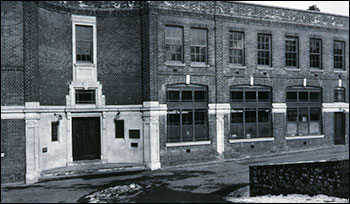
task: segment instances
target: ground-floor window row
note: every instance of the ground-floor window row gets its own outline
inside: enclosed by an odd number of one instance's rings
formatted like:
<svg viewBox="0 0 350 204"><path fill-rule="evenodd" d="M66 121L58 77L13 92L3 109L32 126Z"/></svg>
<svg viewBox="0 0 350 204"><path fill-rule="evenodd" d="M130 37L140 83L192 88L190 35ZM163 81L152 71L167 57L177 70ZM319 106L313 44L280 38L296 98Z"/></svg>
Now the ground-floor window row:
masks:
<svg viewBox="0 0 350 204"><path fill-rule="evenodd" d="M186 142L205 141L209 140L209 124L208 120L209 116L208 111L207 88L201 86L181 85L168 86L167 97L168 108L167 117L167 142ZM272 94L272 87L264 86L239 85L230 87L230 99L231 110L229 116L229 129L230 139L244 139L273 137ZM322 89L318 87L291 86L287 87L286 94L287 107L285 121L285 136L291 136L322 135ZM337 94L345 94L344 88L339 92L337 87ZM336 96L336 98L346 98L342 97Z"/></svg>

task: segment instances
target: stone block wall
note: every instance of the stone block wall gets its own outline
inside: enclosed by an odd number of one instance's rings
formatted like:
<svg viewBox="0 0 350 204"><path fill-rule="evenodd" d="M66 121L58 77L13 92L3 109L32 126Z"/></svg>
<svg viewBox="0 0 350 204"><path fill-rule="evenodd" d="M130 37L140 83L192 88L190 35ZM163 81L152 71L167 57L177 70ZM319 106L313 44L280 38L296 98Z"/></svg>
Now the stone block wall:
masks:
<svg viewBox="0 0 350 204"><path fill-rule="evenodd" d="M278 164L254 166L249 166L250 182L250 196L255 196L271 194L272 195L303 194L314 195L321 194L345 198L349 198L349 160L342 160L338 161L328 161L318 162L298 163Z"/></svg>

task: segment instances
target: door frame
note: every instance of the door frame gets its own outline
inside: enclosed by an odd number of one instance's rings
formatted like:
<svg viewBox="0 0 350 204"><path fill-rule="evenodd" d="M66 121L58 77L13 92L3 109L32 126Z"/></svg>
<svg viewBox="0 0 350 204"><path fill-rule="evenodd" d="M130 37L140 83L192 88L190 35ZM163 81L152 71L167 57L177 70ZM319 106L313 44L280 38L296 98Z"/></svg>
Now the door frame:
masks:
<svg viewBox="0 0 350 204"><path fill-rule="evenodd" d="M346 132L346 116L345 112L334 112L334 131L333 129L334 136L333 141L335 146L336 145L346 145L346 136L345 138ZM342 119L343 119L342 123L343 123L342 125L344 126L343 129L344 127L343 132L344 130L343 135L340 136L342 137L340 141L344 141L338 144L336 144L335 140L336 136L336 132L335 129L340 127L336 126L336 115L339 115L337 114L342 115Z"/></svg>
<svg viewBox="0 0 350 204"><path fill-rule="evenodd" d="M100 156L100 160L102 161L104 157L104 150L103 146L104 142L103 137L103 127L105 126L103 118L106 115L101 112L84 112L86 113L78 112L67 112L67 144L66 148L67 156L67 164L68 166L75 165L73 164L77 161L73 161L73 130L72 132L73 126L73 122L72 118L89 117L96 117L100 118L100 152L101 150Z"/></svg>

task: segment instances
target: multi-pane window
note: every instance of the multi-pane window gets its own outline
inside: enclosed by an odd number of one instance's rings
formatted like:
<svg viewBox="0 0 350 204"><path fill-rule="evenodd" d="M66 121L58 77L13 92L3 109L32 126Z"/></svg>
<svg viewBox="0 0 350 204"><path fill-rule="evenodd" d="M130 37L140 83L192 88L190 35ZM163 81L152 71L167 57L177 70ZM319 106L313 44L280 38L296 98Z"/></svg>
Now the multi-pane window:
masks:
<svg viewBox="0 0 350 204"><path fill-rule="evenodd" d="M170 26L166 26L165 29L165 37L166 57L166 61L174 61L183 62L183 29L182 27Z"/></svg>
<svg viewBox="0 0 350 204"><path fill-rule="evenodd" d="M295 86L287 88L286 98L287 104L287 135L290 136L314 135L318 135L322 133L321 123L321 115L322 111L321 110L322 98L321 89L316 87L310 87Z"/></svg>
<svg viewBox="0 0 350 204"><path fill-rule="evenodd" d="M257 51L257 55L258 65L265 65L272 66L271 59L271 35L265 34L258 34Z"/></svg>
<svg viewBox="0 0 350 204"><path fill-rule="evenodd" d="M230 133L233 139L268 137L272 137L271 122L271 88L262 86L232 86L230 90L231 110L231 118Z"/></svg>
<svg viewBox="0 0 350 204"><path fill-rule="evenodd" d="M345 43L342 41L334 41L334 68L337 69L345 69Z"/></svg>
<svg viewBox="0 0 350 204"><path fill-rule="evenodd" d="M95 104L95 90L82 90L78 89L76 90L75 91L75 96L76 104Z"/></svg>
<svg viewBox="0 0 350 204"><path fill-rule="evenodd" d="M240 32L230 32L229 35L229 61L231 64L235 64L244 65L244 33Z"/></svg>
<svg viewBox="0 0 350 204"><path fill-rule="evenodd" d="M207 59L207 31L206 29L192 28L191 31L191 61L193 62L197 62L206 63Z"/></svg>
<svg viewBox="0 0 350 204"><path fill-rule="evenodd" d="M343 87L336 87L335 90L334 94L334 98L335 102L345 102L345 88Z"/></svg>
<svg viewBox="0 0 350 204"><path fill-rule="evenodd" d="M310 41L310 67L313 68L317 68L321 69L322 67L322 43L321 39L311 38Z"/></svg>
<svg viewBox="0 0 350 204"><path fill-rule="evenodd" d="M93 27L91 26L76 25L76 58L77 62L93 62Z"/></svg>
<svg viewBox="0 0 350 204"><path fill-rule="evenodd" d="M58 141L58 134L59 122L57 121L53 122L51 122L51 136L52 140L50 141Z"/></svg>
<svg viewBox="0 0 350 204"><path fill-rule="evenodd" d="M298 67L298 37L293 37L287 36L285 42L285 65L288 67Z"/></svg>
<svg viewBox="0 0 350 204"><path fill-rule="evenodd" d="M176 142L199 141L208 140L208 129L207 108L208 104L207 99L207 87L197 86L175 85L169 87L167 93L167 103L168 107L167 120L167 142Z"/></svg>

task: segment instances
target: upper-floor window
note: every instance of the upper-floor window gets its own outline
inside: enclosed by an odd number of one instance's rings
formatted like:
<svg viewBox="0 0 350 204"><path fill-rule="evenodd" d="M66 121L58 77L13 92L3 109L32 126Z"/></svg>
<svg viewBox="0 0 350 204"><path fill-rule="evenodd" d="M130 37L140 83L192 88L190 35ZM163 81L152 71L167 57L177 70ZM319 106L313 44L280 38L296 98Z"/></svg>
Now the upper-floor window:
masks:
<svg viewBox="0 0 350 204"><path fill-rule="evenodd" d="M290 67L298 67L299 56L298 55L298 37L295 37L287 36L285 42L285 66Z"/></svg>
<svg viewBox="0 0 350 204"><path fill-rule="evenodd" d="M232 64L237 64L245 66L244 65L244 33L242 32L230 32L229 35L229 62Z"/></svg>
<svg viewBox="0 0 350 204"><path fill-rule="evenodd" d="M335 89L334 96L335 102L345 102L345 88L343 87L336 87Z"/></svg>
<svg viewBox="0 0 350 204"><path fill-rule="evenodd" d="M76 61L79 62L93 62L93 26L77 25L75 26L76 30Z"/></svg>
<svg viewBox="0 0 350 204"><path fill-rule="evenodd" d="M172 26L166 26L165 29L165 39L166 57L166 61L172 61L183 62L183 29L182 27Z"/></svg>
<svg viewBox="0 0 350 204"><path fill-rule="evenodd" d="M257 51L257 55L258 65L265 65L272 66L271 49L271 35L265 34L258 34Z"/></svg>
<svg viewBox="0 0 350 204"><path fill-rule="evenodd" d="M345 69L345 43L342 41L334 41L334 68L337 69Z"/></svg>
<svg viewBox="0 0 350 204"><path fill-rule="evenodd" d="M206 29L192 28L191 31L191 62L195 62L206 63L207 61L207 31Z"/></svg>
<svg viewBox="0 0 350 204"><path fill-rule="evenodd" d="M310 67L313 68L317 68L321 69L322 67L322 41L321 39L311 38L310 41L310 61Z"/></svg>

